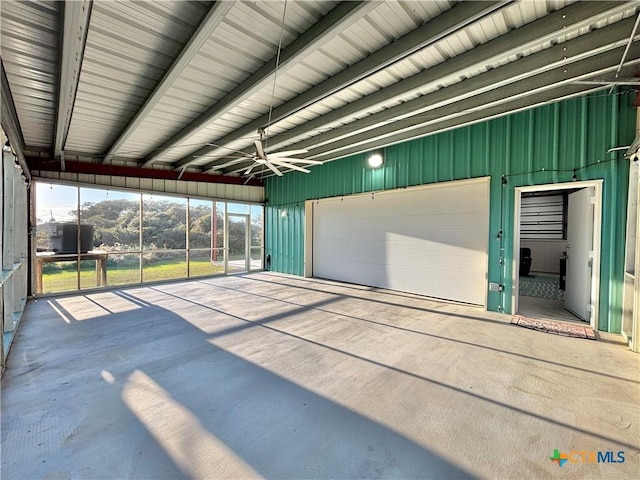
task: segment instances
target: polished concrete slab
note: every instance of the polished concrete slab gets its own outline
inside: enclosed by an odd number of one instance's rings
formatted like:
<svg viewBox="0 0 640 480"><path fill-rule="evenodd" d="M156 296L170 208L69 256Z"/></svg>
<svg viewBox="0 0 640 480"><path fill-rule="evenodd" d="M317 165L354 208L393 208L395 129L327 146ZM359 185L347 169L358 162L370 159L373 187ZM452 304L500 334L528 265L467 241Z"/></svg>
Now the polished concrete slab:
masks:
<svg viewBox="0 0 640 480"><path fill-rule="evenodd" d="M510 325L510 317L467 306L438 302L422 297L332 282L262 273L41 299L29 304L12 350L2 384L2 478L115 478L470 478L639 478L640 356L629 351L617 335L602 334L598 342L550 335ZM588 463L593 457L575 452L599 452L623 453L624 463ZM549 459L555 451L573 456L561 467Z"/></svg>

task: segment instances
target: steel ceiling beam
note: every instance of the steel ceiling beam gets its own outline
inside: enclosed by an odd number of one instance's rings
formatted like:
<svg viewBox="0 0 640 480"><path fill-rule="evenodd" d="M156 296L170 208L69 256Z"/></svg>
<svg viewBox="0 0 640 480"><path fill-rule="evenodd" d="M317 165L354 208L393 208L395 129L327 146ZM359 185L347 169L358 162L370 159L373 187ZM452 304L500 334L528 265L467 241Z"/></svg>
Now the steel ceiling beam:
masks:
<svg viewBox="0 0 640 480"><path fill-rule="evenodd" d="M156 106L163 96L178 78L208 40L235 4L230 1L216 1L211 7L172 64L138 111L108 150L104 157L103 163L108 163L116 153L125 143Z"/></svg>
<svg viewBox="0 0 640 480"><path fill-rule="evenodd" d="M331 125L345 120L349 120L377 106L382 106L411 92L421 90L428 86L436 86L446 77L457 77L472 68L480 68L497 59L519 54L524 50L542 42L553 40L558 36L592 24L602 18L629 9L634 2L619 3L621 2L577 2L498 37L450 59L353 102L271 138L269 149L275 150L290 146L295 139L307 135L310 131L328 129ZM214 166L213 162L202 167L206 171ZM465 81L474 81L473 77ZM336 136L340 135L340 131L336 131Z"/></svg>
<svg viewBox="0 0 640 480"><path fill-rule="evenodd" d="M428 46L509 4L511 2L503 0L491 2L461 2L433 19L379 50L281 105L273 109L271 117L272 124L285 118L387 67ZM265 114L214 142L217 145L225 146L241 138L254 134L259 128L265 128L270 116ZM193 155L202 156L221 149L207 145L175 163L177 168L193 163Z"/></svg>
<svg viewBox="0 0 640 480"><path fill-rule="evenodd" d="M59 158L62 154L71 122L84 55L89 24L93 4L92 0L63 1L63 23L60 59L60 67L57 112L57 119L55 128L54 149L54 155Z"/></svg>
<svg viewBox="0 0 640 480"><path fill-rule="evenodd" d="M53 158L39 157L30 157L29 162L34 172L46 171L109 176L116 176L132 178L141 178L188 181L208 183L215 183L239 185L264 186L258 178L249 180L236 176L227 176L190 172L177 172L173 170L166 170L155 168L143 168L135 166L95 163L73 160L66 160L64 170L62 167L61 162Z"/></svg>
<svg viewBox="0 0 640 480"><path fill-rule="evenodd" d="M294 65L305 56L319 48L327 41L348 26L376 7L376 2L364 1L342 2L280 52L278 71L283 71ZM163 151L174 146L206 126L220 118L226 112L235 107L272 81L272 77L275 71L278 54L276 54L254 73L208 109L201 115L160 145L150 154L145 158L143 166L148 166L160 157Z"/></svg>
<svg viewBox="0 0 640 480"><path fill-rule="evenodd" d="M450 130L483 122L549 104L603 90L608 87L596 86L575 85L565 86L532 95L508 102L495 109L489 114L483 111L476 111L458 118L437 123L424 128L409 137L402 134L370 143L367 149L360 149L356 148L342 151L334 156L328 156L323 160L325 163L372 150L386 147L407 141L411 139L423 137L437 133L441 133ZM271 175L268 170L254 171L256 177L264 178ZM283 169L283 173L288 172Z"/></svg>
<svg viewBox="0 0 640 480"><path fill-rule="evenodd" d="M441 130L444 123L449 128L466 124L465 118L480 116L496 109L503 113L504 106L514 102L519 105L521 101L526 102L529 97L535 103L535 99L549 91L577 91L594 87L576 84L575 80L583 79L593 75L600 75L615 71L617 64L614 54L621 55L623 47L611 52L606 52L573 64L567 67L563 66L530 78L524 79L502 88L432 110L429 114L429 118L411 117L328 144L316 149L306 158L324 161L346 156L397 143L406 140L421 137ZM625 65L626 69L640 70L640 45L636 44L631 47L630 54L634 60L629 60Z"/></svg>
<svg viewBox="0 0 640 480"><path fill-rule="evenodd" d="M25 143L13 97L3 64L0 57L0 76L1 96L0 123L9 140L12 149L15 153L28 182L32 179L24 154Z"/></svg>
<svg viewBox="0 0 640 480"><path fill-rule="evenodd" d="M291 145L295 149L309 148L352 136L360 132L373 129L387 123L397 121L433 110L439 107L506 86L522 79L531 77L564 65L569 65L589 57L627 45L627 33L634 23L634 18L629 18L533 54L471 78L355 121L342 126L336 131L328 131Z"/></svg>

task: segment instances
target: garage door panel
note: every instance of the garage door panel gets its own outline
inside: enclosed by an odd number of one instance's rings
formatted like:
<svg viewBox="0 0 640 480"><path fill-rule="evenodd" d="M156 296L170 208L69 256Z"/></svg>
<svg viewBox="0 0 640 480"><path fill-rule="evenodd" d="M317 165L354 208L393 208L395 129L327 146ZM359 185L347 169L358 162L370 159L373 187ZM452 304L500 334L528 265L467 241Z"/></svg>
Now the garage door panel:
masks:
<svg viewBox="0 0 640 480"><path fill-rule="evenodd" d="M481 269L486 266L483 258L479 255L477 251L462 247L453 245L445 250L441 249L442 255L435 256L427 250L416 253L412 255L407 255L407 251L421 248L421 245L416 245L403 248L390 248L385 254L384 263L388 265L414 265L424 270L445 270L449 269L464 270L472 270ZM455 257L457 261L453 263L449 257Z"/></svg>
<svg viewBox="0 0 640 480"><path fill-rule="evenodd" d="M424 277L421 286L424 290L429 292L427 296L438 298L463 302L481 305L485 304L485 296L484 291L480 291L472 286L485 282L484 274L471 274L465 273L465 281L461 282L451 277L446 269L444 270L434 271L435 275ZM401 267L393 266L394 274L389 277L390 283L388 288L399 291L415 293L420 292L412 292L413 284L410 280L411 278L422 274L422 269L411 267Z"/></svg>
<svg viewBox="0 0 640 480"><path fill-rule="evenodd" d="M355 261L349 262L349 268L345 268L344 262L332 259L327 259L320 262L324 270L331 272L341 270L340 278L336 278L336 280L363 285L379 286L385 283L387 279L385 271L380 269L378 264L369 262L359 262ZM370 279L366 283L362 282L362 278L366 278ZM331 277L319 275L323 278L331 278Z"/></svg>
<svg viewBox="0 0 640 480"><path fill-rule="evenodd" d="M427 221L424 217L415 217L402 217L394 219L380 218L364 220L360 219L351 219L350 221L322 222L316 224L316 229L323 232L317 238L329 240L356 240L366 238L384 241L391 235L404 236L408 238L428 239L434 242L445 242L450 243L452 240L459 244L474 244L478 242L470 237L483 227L482 222L460 219L456 221L440 221L430 217ZM386 225L387 231L381 232L379 223Z"/></svg>
<svg viewBox="0 0 640 480"><path fill-rule="evenodd" d="M313 240L313 272L314 276L415 293L476 304L485 305L488 234L488 179L474 181L452 182L435 186L339 198L325 199L314 203Z"/></svg>
<svg viewBox="0 0 640 480"><path fill-rule="evenodd" d="M475 232L484 225L481 218L453 217L446 215L406 215L400 214L396 216L359 217L321 219L315 222L318 231L322 238L336 238L347 239L377 236L381 236L389 232L410 236L423 237L428 235L436 241L440 239L451 239L452 233L459 233L461 239ZM387 230L381 233L379 224L384 224Z"/></svg>

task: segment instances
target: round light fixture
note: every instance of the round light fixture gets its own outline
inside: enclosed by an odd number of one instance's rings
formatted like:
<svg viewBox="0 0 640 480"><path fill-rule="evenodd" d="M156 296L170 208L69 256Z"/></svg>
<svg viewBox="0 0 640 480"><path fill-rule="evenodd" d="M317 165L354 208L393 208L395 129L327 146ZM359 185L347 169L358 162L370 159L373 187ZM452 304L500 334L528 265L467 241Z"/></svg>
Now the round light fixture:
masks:
<svg viewBox="0 0 640 480"><path fill-rule="evenodd" d="M379 168L383 163L383 159L382 155L378 154L372 154L368 159L368 165L372 168Z"/></svg>

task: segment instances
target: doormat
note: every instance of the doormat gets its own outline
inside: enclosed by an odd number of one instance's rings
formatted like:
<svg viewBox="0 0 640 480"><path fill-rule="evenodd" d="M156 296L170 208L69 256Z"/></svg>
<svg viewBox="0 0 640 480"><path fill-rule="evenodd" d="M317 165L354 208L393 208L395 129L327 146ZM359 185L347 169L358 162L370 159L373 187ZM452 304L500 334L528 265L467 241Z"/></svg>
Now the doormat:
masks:
<svg viewBox="0 0 640 480"><path fill-rule="evenodd" d="M516 315L512 318L511 323L522 327L548 333L565 336L595 340L596 338L593 329L579 325L560 322L548 321L520 315Z"/></svg>

